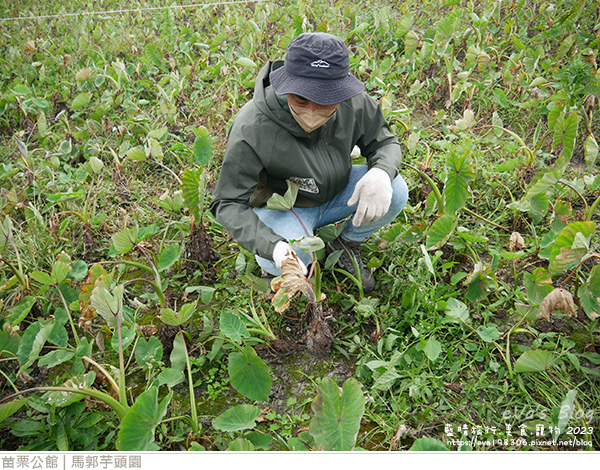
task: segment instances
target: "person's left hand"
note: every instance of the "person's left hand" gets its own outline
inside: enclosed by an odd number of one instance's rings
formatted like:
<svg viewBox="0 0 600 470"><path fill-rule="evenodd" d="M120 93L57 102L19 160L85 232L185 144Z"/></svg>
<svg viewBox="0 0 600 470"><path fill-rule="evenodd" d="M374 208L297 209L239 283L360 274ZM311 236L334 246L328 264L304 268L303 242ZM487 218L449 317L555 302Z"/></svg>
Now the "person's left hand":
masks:
<svg viewBox="0 0 600 470"><path fill-rule="evenodd" d="M352 206L358 203L357 209L352 222L354 226L359 227L363 222L367 223L375 221L385 214L388 210L391 202L393 192L390 178L387 172L377 167L373 167L359 180L350 199L348 201L348 206Z"/></svg>

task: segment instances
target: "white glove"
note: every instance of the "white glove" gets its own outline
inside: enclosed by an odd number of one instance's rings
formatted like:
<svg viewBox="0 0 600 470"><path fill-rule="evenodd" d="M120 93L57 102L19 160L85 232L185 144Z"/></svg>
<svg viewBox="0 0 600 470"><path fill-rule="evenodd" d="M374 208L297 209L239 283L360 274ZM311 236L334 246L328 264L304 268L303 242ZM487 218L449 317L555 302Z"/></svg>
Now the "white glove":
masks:
<svg viewBox="0 0 600 470"><path fill-rule="evenodd" d="M305 276L307 275L308 271L306 266L300 259L294 250L287 242L283 241L279 241L275 246L273 253L273 260L277 268L281 269L282 263L285 259L291 259L297 261Z"/></svg>
<svg viewBox="0 0 600 470"><path fill-rule="evenodd" d="M375 221L385 214L386 214L390 206L393 192L390 178L387 172L377 167L373 167L359 180L350 199L348 201L348 206L352 206L358 203L358 207L352 222L354 226L359 227L363 222L367 223Z"/></svg>

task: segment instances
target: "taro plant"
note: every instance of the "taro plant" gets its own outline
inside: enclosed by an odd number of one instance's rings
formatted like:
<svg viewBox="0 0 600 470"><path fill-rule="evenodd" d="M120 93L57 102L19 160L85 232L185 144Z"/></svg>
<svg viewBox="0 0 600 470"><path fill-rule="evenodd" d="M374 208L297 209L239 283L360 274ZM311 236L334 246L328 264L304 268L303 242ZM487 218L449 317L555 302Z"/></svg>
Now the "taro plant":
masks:
<svg viewBox="0 0 600 470"><path fill-rule="evenodd" d="M309 429L299 433L297 437L293 437L286 440L277 435L277 440L287 451L334 451L347 452L355 449L366 402L361 385L356 379L348 378L340 388L333 379L326 376L317 387L317 396L312 404L313 416L311 420ZM213 420L213 426L217 429L228 432L246 432L229 444L228 450L251 451L257 448L266 448L273 438L265 434L254 432L246 433L257 426L257 420L263 411L259 407L251 405L238 405L225 411Z"/></svg>
<svg viewBox="0 0 600 470"><path fill-rule="evenodd" d="M71 261L70 256L63 252L59 255L54 263L50 274L40 271L32 271L29 276L42 285L42 290L41 294L45 293L47 288L54 288L61 300L65 312L68 317L74 339L77 345L79 342L79 338L71 312L71 308L65 298L63 291L63 283L69 276L77 280L82 280L87 274L87 266L83 261L79 260Z"/></svg>
<svg viewBox="0 0 600 470"><path fill-rule="evenodd" d="M333 342L333 335L323 310L323 303L325 296L322 291L322 272L315 252L323 249L325 245L321 238L310 233L294 210L294 205L298 192L298 184L288 181L288 188L283 196L276 193L267 201L267 208L273 210L288 210L297 218L304 230L305 236L298 240L289 240L291 246L308 253L311 260L311 266L307 277L302 273L298 264L288 260L282 261L282 275L271 280L271 286L275 294L272 299L272 303L276 311L280 313L286 310L295 296L299 293L305 293L308 302L306 309L309 316L309 325L303 338L309 350L316 352L328 351L331 347Z"/></svg>
<svg viewBox="0 0 600 470"><path fill-rule="evenodd" d="M251 334L263 336L268 340L272 341L276 339L276 336L263 309L261 307L259 312L254 304L254 302L251 297L250 306L250 312L248 313L238 309L240 317L246 324L247 331ZM261 340L256 337L257 342Z"/></svg>
<svg viewBox="0 0 600 470"><path fill-rule="evenodd" d="M591 320L598 319L600 310L598 300L600 295L598 265L594 266L588 273L580 273L582 266L587 262L600 258L599 254L592 249L591 240L596 228L595 222L591 221L569 223L556 234L550 233L546 239L548 244L540 254L541 258L548 260L549 264L548 271L543 268L538 268L530 275L529 288L529 297L531 301L539 303L540 311L539 316L550 320L550 316L555 310L559 310L571 317L577 317L577 311L571 293L563 288L573 277L576 281L575 288L582 308ZM552 280L561 276L566 276L554 289ZM539 292L546 293L543 298Z"/></svg>
<svg viewBox="0 0 600 470"><path fill-rule="evenodd" d="M277 312L284 312L289 306L292 298L301 292L305 294L309 301L313 305L322 300L320 271L317 267L318 263L315 252L324 248L324 242L318 237L312 236L302 221L294 210L294 206L298 193L298 184L288 181L288 188L283 196L275 192L267 202L266 208L270 210L290 211L296 217L303 228L306 235L298 240L290 240L291 246L307 252L311 260L311 267L305 282L303 273L297 272L294 263L284 262L282 266L282 275L272 280L272 287L275 292L272 302ZM319 274L319 278L315 280L315 284L309 284L314 274Z"/></svg>
<svg viewBox="0 0 600 470"><path fill-rule="evenodd" d="M14 110L26 120L35 121L41 124L40 129L46 125L47 114L50 110L50 104L48 100L38 94L34 88L33 90L24 84L17 84L4 95L0 101L0 114L9 113Z"/></svg>
<svg viewBox="0 0 600 470"><path fill-rule="evenodd" d="M107 369L90 357L92 346L85 338L79 342L74 358L92 366L102 374L118 398L114 398L112 393L101 391L94 388L96 371L75 375L61 386L41 386L19 391L2 399L0 403L9 402L1 406L3 419L13 414L25 403L21 401L11 402L14 398L26 393L37 392L48 392L43 396L49 404L62 407L74 402L77 396L86 396L101 401L115 413L120 421L117 445L118 450L137 450L154 448L154 430L165 414L173 394L172 390L160 402L158 396L158 387L153 386L139 395L131 407L127 398L124 351L126 346L123 335L127 321L123 305L124 283L110 288L111 276L105 276L98 279L90 297L91 305L114 331L112 344L119 354L119 365L116 380ZM56 321L45 322L40 320L32 325L26 332L20 342L19 347L27 356L20 357L21 369L27 368L36 358L45 342L48 341L64 347ZM46 364L53 366L64 359L46 357ZM81 367L74 362L74 371L81 371ZM132 342L132 336L128 334L127 343Z"/></svg>
<svg viewBox="0 0 600 470"><path fill-rule="evenodd" d="M467 144L454 149L449 149L445 165L445 179L443 189L425 172L407 163L404 164L422 175L431 186L434 204L436 204L438 217L428 230L427 249L438 248L444 244L453 233L457 226L458 220L458 212L464 209L470 195L469 184L476 176L472 165L473 147Z"/></svg>
<svg viewBox="0 0 600 470"><path fill-rule="evenodd" d="M205 201L208 175L205 169L213 155L214 149L211 135L204 126L193 130L195 135L193 147L193 161L196 166L184 169L180 184L185 204L191 216L190 225L190 234L186 245L185 252L188 265L193 269L194 264L204 264L214 261L216 257L203 223L203 216L205 209Z"/></svg>
<svg viewBox="0 0 600 470"><path fill-rule="evenodd" d="M32 409L26 413L26 417L10 424L10 432L17 437L26 438L27 443L19 449L24 452L61 451L75 451L93 448L100 449L104 447L103 438L115 432L108 413L95 409L87 410L87 403L83 401L78 401L62 406L58 406L47 401L40 397L30 397L27 401ZM17 400L9 404L16 404L23 400Z"/></svg>
<svg viewBox="0 0 600 470"><path fill-rule="evenodd" d="M312 405L314 415L311 421L309 432L314 439L314 450L335 451L349 451L354 450L366 401L359 382L352 378L346 380L341 388L330 378L324 378L317 390L318 394L317 398Z"/></svg>
<svg viewBox="0 0 600 470"><path fill-rule="evenodd" d="M222 413L213 420L213 425L215 429L225 432L232 433L244 432L255 428L257 424L257 420L262 412L262 408L252 405L238 405L228 409ZM254 438L255 434L246 434L237 438L230 442L227 448L228 451L254 451L257 447L252 441L256 442Z"/></svg>
<svg viewBox="0 0 600 470"><path fill-rule="evenodd" d="M432 188L431 195L428 199L428 204L437 209L437 216L428 228L421 223L416 224L409 229L410 239L419 240L426 236L426 241L422 248L429 269L429 256L425 251L439 250L451 240L454 247L464 249L470 254L473 264L473 269L463 281L468 288L468 299L475 301L485 297L489 291L495 289L497 283L491 266L483 262L474 246L478 243L483 243L487 241L486 237L479 236L460 224L460 215L462 211L493 225L498 225L486 219L466 207L467 203L472 196L470 186L476 175L473 165L473 156L476 152L471 142L468 140L448 148L445 166L445 176L443 189L423 170L409 164L405 164L423 176ZM458 121L467 120L471 122L474 118L473 114L465 112L465 117ZM470 128L473 123L467 123L465 129Z"/></svg>
<svg viewBox="0 0 600 470"><path fill-rule="evenodd" d="M219 317L219 335L206 334L198 339L201 349L209 341L213 342L211 350L203 356L201 362L220 359L225 351L230 351L227 355L229 381L232 388L243 396L253 401L267 401L273 384L270 369L258 355L252 346L263 341L262 336L270 340L276 339L266 320L262 322L256 313L251 317L240 310L238 315L224 310ZM188 333L180 329L175 338L171 358L171 369L178 372L187 369L190 396L191 418L187 418L195 434L200 428L197 416L194 388L197 384L192 377L191 361L185 340L191 341ZM254 405L239 405L228 409L214 420L213 425L218 430L229 432L238 431L254 427L254 421L263 411ZM190 320L197 307L193 304L184 304L177 313L167 308L161 310L161 320L167 324L181 328L182 324ZM240 443L234 441L230 450L243 450L236 446Z"/></svg>
<svg viewBox="0 0 600 470"><path fill-rule="evenodd" d="M158 259L154 258L148 250L143 246L142 241L156 233L158 229L157 225L147 226L149 227L125 229L113 235L112 238L114 253L125 255L135 249L140 252L145 259L147 263L142 263L128 259L122 259L121 262L126 265L143 270L152 274L153 278L152 280L145 278L137 278L127 282L135 282L139 281L149 284L153 289L162 307L165 303L164 292L169 282L161 277L161 272L172 266L180 256L181 250L177 244L173 244L167 247L159 254Z"/></svg>
<svg viewBox="0 0 600 470"><path fill-rule="evenodd" d="M83 375L77 375L67 381L63 386L53 387L38 387L20 391L3 399L2 403L22 394L37 391L59 392L46 397L51 400L63 400L61 404L66 403L70 398L69 393L89 396L99 400L107 405L122 419L125 415L128 408L125 383L123 348L121 332L121 327L123 320L123 307L122 303L123 285L117 286L112 294L104 285L99 285L94 290L91 301L93 305L109 325L115 326L120 362L118 383L103 367L87 356L91 353L91 344L84 339L80 341L75 357L93 365L104 375L118 396L116 400L111 394L96 390L91 388L97 373L93 371ZM21 363L21 370L25 370L37 359L43 345L48 341L64 348L66 342L63 336L61 326L57 321L39 321L34 323L27 329L20 342L18 355ZM48 358L49 364L55 365L59 363L57 358ZM82 370L77 365L74 370ZM84 353L88 355L81 355L80 351Z"/></svg>
<svg viewBox="0 0 600 470"><path fill-rule="evenodd" d="M249 317L241 312L239 316L224 310L220 315L219 328L223 336L215 338L215 343L211 355L218 354L219 350L223 348L225 343L235 349L228 354L228 373L231 387L243 396L253 401L267 401L273 384L270 369L258 355L252 345L262 340L252 335L258 333L274 339L273 333L257 327L254 322L250 328L247 327ZM260 407L254 405L240 404L227 409L213 420L213 428L225 432L237 432L252 429L257 425L256 420L263 411ZM247 451L254 450L255 446L252 442L266 444L264 440L254 435L253 441L242 437L236 439L229 444L228 450Z"/></svg>
<svg viewBox="0 0 600 470"><path fill-rule="evenodd" d="M84 262L77 260L72 262L67 253L61 253L54 263L50 274L40 271L32 271L29 275L32 281L30 295L25 295L13 306L7 310L4 321L1 350L12 356L11 360L17 359L20 365L17 375L23 374L27 376L32 365L37 361L39 366L56 367L71 360L76 363L89 354L89 345L85 338L80 338L73 319L72 307L77 298L77 292L69 285L73 280L80 281L86 276L87 268ZM30 312L47 313L54 307L53 316L42 316L36 320L31 318ZM46 343L52 344L55 349L42 355ZM65 326L69 323L75 347L69 340L69 335ZM29 320L29 324L21 335L17 333ZM56 297L60 299L59 307L55 307L53 301ZM81 366L74 365L78 373L82 372ZM38 290L32 290L39 285Z"/></svg>
<svg viewBox="0 0 600 470"><path fill-rule="evenodd" d="M267 400L273 383L268 366L257 354L252 345L262 341L252 334L265 334L270 338L275 339L272 333L252 327L248 328L247 323L239 316L224 310L220 316L219 327L223 336L217 346L225 341L235 349L228 356L228 368L231 386L244 396L252 400L263 401Z"/></svg>
<svg viewBox="0 0 600 470"><path fill-rule="evenodd" d="M215 254L203 224L203 215L205 210L206 196L206 189L208 176L206 168L214 152L212 137L205 127L192 128L192 133L195 137L191 152L180 144L173 145L171 151L179 153L191 153L193 166L185 169L180 177L162 162L164 157L164 144L169 134L166 127L152 130L147 133L145 145L131 147L124 152L124 159L120 160L114 150L110 149L119 168L125 160L141 163L148 161L161 167L173 176L180 188L184 206L188 209L190 216L190 234L185 247L186 267L193 267L198 264L205 264L216 259ZM172 202L169 208L174 208L175 202ZM168 202L159 205L165 206Z"/></svg>
<svg viewBox="0 0 600 470"><path fill-rule="evenodd" d="M548 231L540 240L536 239L539 257L548 262L548 268L538 268L526 275L529 299L535 305L541 306L546 301L540 316L549 319L553 310L560 310L572 317L578 316L570 293L566 289L557 290L565 286L573 279L575 283L574 293L578 295L583 311L593 320L597 318L599 310L596 299L600 293L597 280L597 271L595 267L587 273L581 273L584 264L600 257L595 251L592 238L596 230L596 223L592 218L600 202L598 197L590 206L585 191L594 190L597 186L596 179L588 176L571 180L565 178L569 161L571 160L576 139L577 117L574 113L567 114L561 111L553 124L554 145L562 145L561 155L554 164L539 171L533 178L521 200L510 204L509 207L529 214L534 221L541 221L552 206L553 220ZM582 204L583 212L574 210L574 204L567 202L572 194ZM553 280L565 275L563 280L553 289ZM563 301L567 302L567 307L557 307Z"/></svg>
<svg viewBox="0 0 600 470"><path fill-rule="evenodd" d="M94 242L92 231L92 226L100 223L106 214L97 213L96 209L97 199L93 196L99 187L96 183L101 171L104 167L104 162L95 156L91 156L86 164L82 165L77 171L74 183L77 183L77 187L66 192L47 194L46 197L49 202L58 206L60 210L54 216L71 215L77 218L81 223L82 234L84 250L88 250L92 249ZM82 184L89 175L91 180L87 189Z"/></svg>
<svg viewBox="0 0 600 470"><path fill-rule="evenodd" d="M170 357L171 363L171 371L176 371L180 373L185 369L187 374L189 389L190 409L191 415L187 420L191 427L194 434L198 433L201 427L198 420L196 403L194 391L194 382L192 376L192 368L186 339L191 343L191 338L187 332L180 327L191 319L197 308L196 303L189 303L181 306L177 312L169 308L165 308L161 309L160 319L164 324L180 328L173 342L173 350ZM164 377L168 371L164 371L160 374Z"/></svg>
<svg viewBox="0 0 600 470"><path fill-rule="evenodd" d="M472 324L471 317L468 306L457 298L451 298L444 302L446 315L449 322L459 322L479 337L482 342L494 346L505 364L508 372L508 376L512 381L517 373L548 372L557 363L560 353L540 348L542 341L539 334L533 328L523 327L524 323L532 324L541 319L549 319L551 314L557 311L569 316L575 316L575 308L570 294L563 289L554 289L550 287L551 293L546 295L536 314L536 309L532 306L521 304L514 305L517 319L507 331L501 334L497 325L492 323L475 328ZM535 337L533 347L523 352L513 364L512 354L514 346L513 337L519 333ZM578 363L577 359L569 357L572 363ZM503 346L500 341L506 342ZM570 357L570 352L565 355Z"/></svg>

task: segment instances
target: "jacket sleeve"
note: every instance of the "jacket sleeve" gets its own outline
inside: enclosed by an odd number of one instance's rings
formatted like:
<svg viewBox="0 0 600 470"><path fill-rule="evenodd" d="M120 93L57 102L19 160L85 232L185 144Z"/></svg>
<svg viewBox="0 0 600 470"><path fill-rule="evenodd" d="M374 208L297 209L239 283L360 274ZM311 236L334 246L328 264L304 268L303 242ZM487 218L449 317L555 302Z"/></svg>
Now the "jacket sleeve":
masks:
<svg viewBox="0 0 600 470"><path fill-rule="evenodd" d="M249 200L259 181L259 174L263 167L262 163L252 148L244 139L242 129L234 123L229 136L227 147L211 205L210 210L215 217L231 235L243 246L251 252L264 258L271 259L275 244L283 238L262 222L250 206Z"/></svg>
<svg viewBox="0 0 600 470"><path fill-rule="evenodd" d="M400 145L397 139L391 131L378 103L368 95L364 94L360 97L366 101L360 106L361 112L358 117L359 135L357 143L367 161L369 168L376 167L380 168L386 171L392 181L397 176L399 168L402 162L402 153Z"/></svg>

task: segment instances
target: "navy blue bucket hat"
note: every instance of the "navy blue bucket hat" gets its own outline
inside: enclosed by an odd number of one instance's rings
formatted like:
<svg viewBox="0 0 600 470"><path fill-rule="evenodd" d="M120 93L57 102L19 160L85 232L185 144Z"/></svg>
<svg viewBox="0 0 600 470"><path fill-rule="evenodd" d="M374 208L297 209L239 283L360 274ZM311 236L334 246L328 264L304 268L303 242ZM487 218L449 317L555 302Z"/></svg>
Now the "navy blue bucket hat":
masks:
<svg viewBox="0 0 600 470"><path fill-rule="evenodd" d="M302 33L288 45L284 61L284 65L270 73L270 82L276 92L280 94L295 94L318 104L326 106L340 103L364 92L364 84L350 73L348 49L340 38L327 33Z"/></svg>

